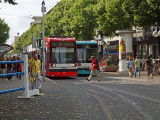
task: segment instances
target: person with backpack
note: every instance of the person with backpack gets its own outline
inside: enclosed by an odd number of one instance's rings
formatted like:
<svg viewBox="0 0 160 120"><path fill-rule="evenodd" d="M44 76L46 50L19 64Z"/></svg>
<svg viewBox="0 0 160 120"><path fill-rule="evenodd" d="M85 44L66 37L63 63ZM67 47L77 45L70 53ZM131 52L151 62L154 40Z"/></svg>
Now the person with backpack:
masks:
<svg viewBox="0 0 160 120"><path fill-rule="evenodd" d="M102 81L101 80L100 76L97 71L98 67L98 65L97 61L96 61L94 56L91 56L92 63L90 68L91 72L89 78L86 80L90 81L91 78L94 72L95 72L98 78L98 81Z"/></svg>

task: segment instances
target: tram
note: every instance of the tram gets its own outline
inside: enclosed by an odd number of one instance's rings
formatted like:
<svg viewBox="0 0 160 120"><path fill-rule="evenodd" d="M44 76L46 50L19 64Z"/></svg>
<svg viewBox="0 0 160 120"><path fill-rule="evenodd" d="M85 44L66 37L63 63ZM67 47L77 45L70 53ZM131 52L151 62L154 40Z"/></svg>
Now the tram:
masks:
<svg viewBox="0 0 160 120"><path fill-rule="evenodd" d="M96 41L76 41L77 49L78 65L78 75L85 75L90 74L91 70L89 70L92 60L91 61L91 56L95 56L95 58L97 61L97 62L99 61L98 46L98 42ZM99 70L98 71L99 73Z"/></svg>
<svg viewBox="0 0 160 120"><path fill-rule="evenodd" d="M77 52L76 39L74 38L46 38L46 71L46 76L53 77L69 77L78 76L77 67Z"/></svg>
<svg viewBox="0 0 160 120"><path fill-rule="evenodd" d="M77 52L76 39L74 38L58 38L56 37L54 38L49 37L45 39L46 41L46 70L45 75L49 77L69 77L78 76L77 67ZM31 45L27 47L27 50L28 54L32 55L33 58L35 54L38 54L39 59L42 61L43 59L41 55L42 55L42 50L41 50L38 48L32 48L32 45ZM42 63L43 65L43 62Z"/></svg>

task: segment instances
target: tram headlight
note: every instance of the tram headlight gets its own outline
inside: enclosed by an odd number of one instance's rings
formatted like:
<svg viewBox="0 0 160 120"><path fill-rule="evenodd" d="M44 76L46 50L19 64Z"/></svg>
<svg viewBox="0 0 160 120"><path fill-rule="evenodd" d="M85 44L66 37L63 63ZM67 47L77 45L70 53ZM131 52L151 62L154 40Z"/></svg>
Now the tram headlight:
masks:
<svg viewBox="0 0 160 120"><path fill-rule="evenodd" d="M73 67L76 67L78 65L76 64L72 64Z"/></svg>
<svg viewBox="0 0 160 120"><path fill-rule="evenodd" d="M54 67L57 65L55 64L51 65Z"/></svg>

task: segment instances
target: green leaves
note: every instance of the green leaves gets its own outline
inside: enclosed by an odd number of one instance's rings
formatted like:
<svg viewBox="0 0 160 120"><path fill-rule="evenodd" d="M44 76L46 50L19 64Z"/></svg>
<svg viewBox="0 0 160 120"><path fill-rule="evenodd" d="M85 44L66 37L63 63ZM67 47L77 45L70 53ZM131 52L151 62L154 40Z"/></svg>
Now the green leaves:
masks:
<svg viewBox="0 0 160 120"><path fill-rule="evenodd" d="M89 40L93 39L96 35L95 28L97 28L100 35L104 35L105 36L110 37L115 35L115 31L121 29L132 29L133 25L135 27L142 27L146 29L147 29L153 25L157 22L159 26L160 24L160 1L158 0L61 0L52 10L50 13L45 15L45 36L72 36L76 38L78 40ZM21 47L25 46L26 45L31 44L32 39L31 39L33 34L38 36L39 30L39 29L42 30L42 25L40 24L38 28L37 25L33 25L30 29L23 34L20 39L22 45Z"/></svg>
<svg viewBox="0 0 160 120"><path fill-rule="evenodd" d="M3 21L0 17L0 42L1 44L6 42L6 41L9 37L9 32L10 28L9 28L8 24L5 23L4 20Z"/></svg>
<svg viewBox="0 0 160 120"><path fill-rule="evenodd" d="M18 4L14 1L16 0L4 0L5 3L9 3L10 4L15 5ZM0 0L1 3L3 1L1 0Z"/></svg>

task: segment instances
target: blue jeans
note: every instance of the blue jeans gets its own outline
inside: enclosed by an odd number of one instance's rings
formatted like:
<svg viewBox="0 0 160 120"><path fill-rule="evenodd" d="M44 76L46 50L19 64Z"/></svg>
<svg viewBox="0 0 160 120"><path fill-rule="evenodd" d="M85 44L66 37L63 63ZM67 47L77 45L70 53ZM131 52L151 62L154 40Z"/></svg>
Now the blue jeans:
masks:
<svg viewBox="0 0 160 120"><path fill-rule="evenodd" d="M138 76L141 77L140 72L140 68L135 68L134 78L135 76L136 78L136 72L138 72Z"/></svg>

